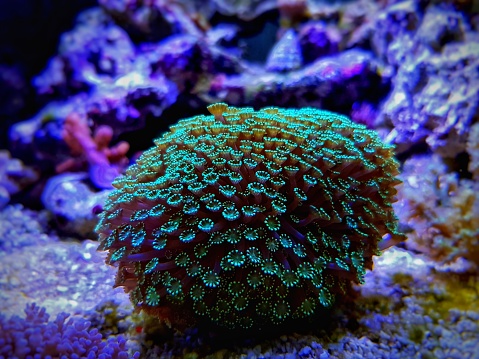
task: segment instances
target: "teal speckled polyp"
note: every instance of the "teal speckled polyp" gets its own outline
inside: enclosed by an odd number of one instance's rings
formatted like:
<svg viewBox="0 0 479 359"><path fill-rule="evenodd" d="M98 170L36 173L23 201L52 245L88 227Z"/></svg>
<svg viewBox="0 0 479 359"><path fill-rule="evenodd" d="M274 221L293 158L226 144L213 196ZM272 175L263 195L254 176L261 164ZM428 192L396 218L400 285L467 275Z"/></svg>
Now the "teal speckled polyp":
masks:
<svg viewBox="0 0 479 359"><path fill-rule="evenodd" d="M398 231L391 203L395 201L398 165L394 159L392 146L383 144L376 133L337 114L312 108L296 109L266 108L256 112L251 108L236 108L220 103L207 107L212 115L181 120L154 143L122 177L117 179L97 227L101 243L100 249L109 251L107 263L118 266L117 284L129 291L133 304L179 328L204 321L232 328L243 328L280 323L314 314L317 309L331 306L338 295L347 295L352 282L362 283L366 269L372 267L372 257L385 248L404 239Z"/></svg>

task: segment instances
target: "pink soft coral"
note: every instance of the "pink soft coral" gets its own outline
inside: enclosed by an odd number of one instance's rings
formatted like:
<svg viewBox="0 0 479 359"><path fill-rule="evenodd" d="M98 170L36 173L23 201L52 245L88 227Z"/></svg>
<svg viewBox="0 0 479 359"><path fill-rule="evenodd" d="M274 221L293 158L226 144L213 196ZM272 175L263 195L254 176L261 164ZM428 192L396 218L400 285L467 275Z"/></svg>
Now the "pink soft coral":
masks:
<svg viewBox="0 0 479 359"><path fill-rule="evenodd" d="M129 149L129 143L122 141L112 147L108 147L113 137L113 131L111 127L104 125L100 126L92 133L85 119L74 113L72 113L65 118L64 127L62 134L65 142L70 148L73 157L57 165L56 170L59 173L70 171L81 170L88 167L91 180L97 188L112 188L111 182L122 172L128 163L128 159L126 155Z"/></svg>

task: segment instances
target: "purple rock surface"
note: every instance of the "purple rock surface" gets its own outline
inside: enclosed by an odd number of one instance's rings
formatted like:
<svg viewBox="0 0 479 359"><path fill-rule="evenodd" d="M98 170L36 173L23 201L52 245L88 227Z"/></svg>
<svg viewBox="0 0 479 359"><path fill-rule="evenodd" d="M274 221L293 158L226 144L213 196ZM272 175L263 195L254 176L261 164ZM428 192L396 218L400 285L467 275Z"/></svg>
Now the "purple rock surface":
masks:
<svg viewBox="0 0 479 359"><path fill-rule="evenodd" d="M412 146L425 143L431 150L444 156L453 158L465 150L465 145L470 127L477 119L479 113L478 62L477 51L479 39L477 32L472 31L464 15L445 6L429 6L422 17L416 10L419 5L409 0L406 6L393 5L389 8L401 9L401 16L410 20L401 22L396 21L395 26L379 21L380 28L391 29L399 25L397 32L403 34L392 41L386 41L389 35L383 33L382 40L387 46L377 46L379 52L384 53L389 63L396 68L392 90L382 108L379 118L392 124L390 140L397 144L399 152L408 150ZM388 18L398 18L388 14Z"/></svg>
<svg viewBox="0 0 479 359"><path fill-rule="evenodd" d="M368 100L377 101L388 86L389 78L380 74L383 70L380 62L375 59L372 53L356 49L352 49L333 56L321 58L303 68L283 74L269 73L260 68L253 68L241 74L228 76L223 74L216 75L206 93L202 97L208 101L223 101L233 105L243 105L252 104L258 107L269 105L274 105L284 107L290 106L294 107L309 106L338 110L351 109L354 102Z"/></svg>
<svg viewBox="0 0 479 359"><path fill-rule="evenodd" d="M339 49L340 33L335 27L329 27L325 22L317 21L313 21L307 23L299 29L298 38L303 58L305 63L309 63L314 61L319 58L337 53Z"/></svg>

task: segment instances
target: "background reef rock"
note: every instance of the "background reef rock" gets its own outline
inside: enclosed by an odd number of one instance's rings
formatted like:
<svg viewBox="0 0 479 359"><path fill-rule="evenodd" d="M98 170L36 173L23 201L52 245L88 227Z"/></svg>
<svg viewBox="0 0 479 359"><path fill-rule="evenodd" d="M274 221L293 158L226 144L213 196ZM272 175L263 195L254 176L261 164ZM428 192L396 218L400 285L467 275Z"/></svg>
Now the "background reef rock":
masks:
<svg viewBox="0 0 479 359"><path fill-rule="evenodd" d="M450 358L479 357L478 259L479 233L479 3L474 0L346 0L280 0L276 1L232 0L115 0L36 1L26 0L0 3L0 299L0 356L21 358L31 355L71 356L78 353L93 358L105 354L113 358L136 357L220 357L323 358ZM408 239L374 259L374 266L350 303L339 305L319 324L251 336L223 336L191 328L180 335L134 312L127 296L120 288L112 289L115 271L104 265L104 256L96 250L98 243L92 232L111 187L112 178L124 172L163 133L180 119L205 113L206 106L219 100L240 107L317 107L343 114L377 132L384 142L394 145L402 174L394 210ZM43 345L51 333L56 338L48 348Z"/></svg>

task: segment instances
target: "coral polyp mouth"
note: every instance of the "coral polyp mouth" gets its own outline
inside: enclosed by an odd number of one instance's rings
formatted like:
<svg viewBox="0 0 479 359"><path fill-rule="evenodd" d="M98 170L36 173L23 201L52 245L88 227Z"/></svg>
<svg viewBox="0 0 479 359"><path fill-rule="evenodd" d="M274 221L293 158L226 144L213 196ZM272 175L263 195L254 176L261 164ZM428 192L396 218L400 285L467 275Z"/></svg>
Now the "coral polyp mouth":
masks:
<svg viewBox="0 0 479 359"><path fill-rule="evenodd" d="M130 292L133 303L146 311L170 322L189 325L202 320L233 328L247 328L269 324L279 324L291 319L311 316L321 307L331 307L337 295L346 295L352 282L362 283L366 269L371 268L373 255L379 254L379 243L385 248L405 239L397 230L391 203L395 200L398 166L393 157L393 148L382 143L376 133L352 122L345 116L310 108L300 109L266 108L256 112L251 108L236 108L220 103L208 106L211 116L198 116L180 121L155 142L156 146L146 152L116 181L97 228L101 242L100 248L109 252L107 263L119 266L116 284Z"/></svg>

